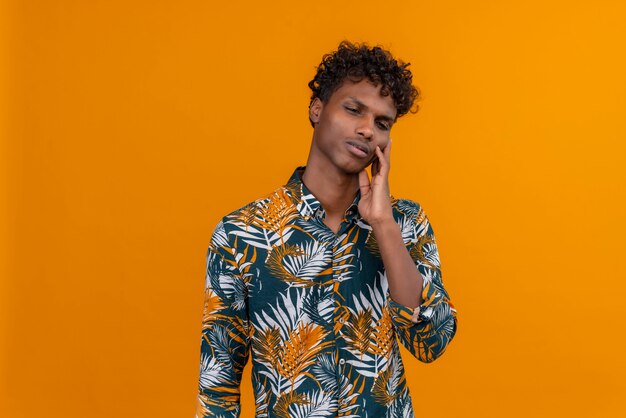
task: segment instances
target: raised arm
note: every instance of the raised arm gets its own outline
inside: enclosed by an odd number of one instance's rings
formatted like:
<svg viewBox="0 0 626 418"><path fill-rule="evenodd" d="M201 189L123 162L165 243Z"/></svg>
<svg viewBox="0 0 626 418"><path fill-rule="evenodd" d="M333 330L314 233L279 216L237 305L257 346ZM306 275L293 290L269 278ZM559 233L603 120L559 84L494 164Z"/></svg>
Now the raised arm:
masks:
<svg viewBox="0 0 626 418"><path fill-rule="evenodd" d="M378 239L390 291L388 301L396 332L401 342L415 357L424 362L431 362L441 356L456 333L457 325L456 311L442 282L440 261L434 233L429 221L422 208L414 202L402 201L408 213L400 221L411 232L405 243L400 234L391 233L382 240L394 240L396 245L390 245L389 249L398 246L397 240L404 244L396 253L385 256L385 244ZM413 274L405 274L404 270L397 268L400 263L406 268L406 254L410 260L413 272L420 276L418 281ZM412 290L413 293L404 294L405 289L409 289L411 282L420 284L419 290ZM401 231L398 223L387 228L393 231ZM419 307L414 301L419 299ZM396 297L399 292L403 298Z"/></svg>
<svg viewBox="0 0 626 418"><path fill-rule="evenodd" d="M390 167L391 140L384 151L376 148L377 158L376 163L372 165L372 181L364 169L359 175L361 198L358 210L371 226L381 255L389 288L388 304L397 334L401 342L415 357L424 362L432 362L442 354L456 333L457 323L456 312L442 283L440 262L434 233L427 217L423 210L417 203L407 200L397 201L395 214L391 202L388 178Z"/></svg>

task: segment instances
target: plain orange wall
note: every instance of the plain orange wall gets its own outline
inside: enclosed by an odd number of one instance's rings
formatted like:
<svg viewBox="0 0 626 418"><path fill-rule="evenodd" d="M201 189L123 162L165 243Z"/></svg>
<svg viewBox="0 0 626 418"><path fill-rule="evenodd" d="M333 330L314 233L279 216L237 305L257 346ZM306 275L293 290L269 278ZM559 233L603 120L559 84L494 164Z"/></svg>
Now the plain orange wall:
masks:
<svg viewBox="0 0 626 418"><path fill-rule="evenodd" d="M195 410L206 246L218 218L284 183L296 165L305 163L312 131L306 116L309 94L307 86L321 57L345 38L381 44L412 65L415 82L424 94L419 113L402 118L393 133L391 185L393 195L418 200L426 210L437 234L445 284L459 312L459 332L442 359L423 365L404 352L414 401L419 417L626 417L625 270L626 48L626 5L621 1L456 1L356 2L68 1L2 2L2 225L2 279L0 286L0 417L192 417ZM253 416L250 384L245 382L243 417Z"/></svg>

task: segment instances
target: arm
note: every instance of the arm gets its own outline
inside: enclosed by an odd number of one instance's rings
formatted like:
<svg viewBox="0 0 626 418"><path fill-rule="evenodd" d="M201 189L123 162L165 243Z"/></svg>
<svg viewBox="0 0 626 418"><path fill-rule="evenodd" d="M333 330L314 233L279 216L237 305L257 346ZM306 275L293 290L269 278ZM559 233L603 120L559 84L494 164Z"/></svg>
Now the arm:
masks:
<svg viewBox="0 0 626 418"><path fill-rule="evenodd" d="M391 140L383 152L377 146L376 151L378 158L372 168L372 179L370 183L366 170L360 171L359 178L361 196L359 211L372 227L382 258L389 287L388 303L395 328L400 341L415 357L424 362L432 362L443 353L456 332L457 324L456 311L451 303L442 283L438 252L433 231L423 210L415 202L403 201L405 206L400 223L411 226L410 248L406 247L400 228L394 217L390 199L388 177L390 165Z"/></svg>
<svg viewBox="0 0 626 418"><path fill-rule="evenodd" d="M201 346L199 389L196 417L200 418L217 416L228 417L238 417L240 409L240 392L239 388L242 372L248 358L249 348L249 328L247 314L245 284L237 263L234 246L230 243L222 220L215 229L208 249L206 265L206 275Z"/></svg>
<svg viewBox="0 0 626 418"><path fill-rule="evenodd" d="M399 226L393 218L371 225L378 245L386 272L389 288L390 295L393 300L412 309L422 304L423 301L421 296L423 285L423 277L416 268L415 263L410 254L406 249Z"/></svg>
<svg viewBox="0 0 626 418"><path fill-rule="evenodd" d="M410 206L412 236L406 247L397 223L381 225L374 230L382 256L389 287L388 303L395 328L401 343L417 358L423 362L432 362L441 356L456 333L457 325L456 310L452 304L442 282L439 256L434 234L429 221L422 208L412 202L405 201L405 205Z"/></svg>

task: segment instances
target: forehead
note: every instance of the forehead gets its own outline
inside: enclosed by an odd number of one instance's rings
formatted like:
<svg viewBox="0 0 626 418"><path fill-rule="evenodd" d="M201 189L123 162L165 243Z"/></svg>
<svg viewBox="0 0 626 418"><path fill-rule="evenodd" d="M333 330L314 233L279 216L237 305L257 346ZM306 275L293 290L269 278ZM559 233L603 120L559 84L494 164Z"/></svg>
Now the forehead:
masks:
<svg viewBox="0 0 626 418"><path fill-rule="evenodd" d="M383 96L380 93L383 84L374 85L369 79L364 79L355 83L347 78L332 94L328 101L340 102L341 101L355 99L362 103L375 112L396 116L396 109L391 95Z"/></svg>

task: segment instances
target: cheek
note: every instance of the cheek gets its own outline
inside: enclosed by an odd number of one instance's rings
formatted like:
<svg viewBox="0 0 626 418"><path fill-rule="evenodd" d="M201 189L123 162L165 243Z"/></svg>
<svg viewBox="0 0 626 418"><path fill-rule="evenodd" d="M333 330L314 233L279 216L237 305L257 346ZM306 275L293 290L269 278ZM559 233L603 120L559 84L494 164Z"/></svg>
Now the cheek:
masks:
<svg viewBox="0 0 626 418"><path fill-rule="evenodd" d="M327 120L324 126L323 131L325 135L334 140L338 137L342 137L347 135L347 127L345 121L338 117L334 117L334 118Z"/></svg>
<svg viewBox="0 0 626 418"><path fill-rule="evenodd" d="M388 145L390 141L389 134L385 134L383 138L378 142L378 145L380 148L383 152Z"/></svg>

